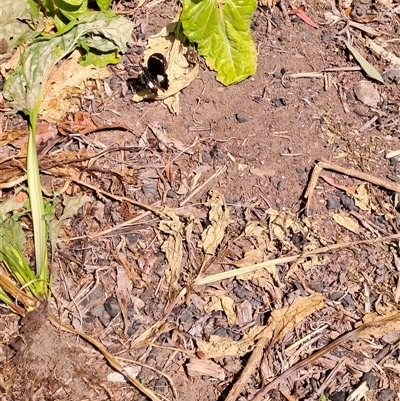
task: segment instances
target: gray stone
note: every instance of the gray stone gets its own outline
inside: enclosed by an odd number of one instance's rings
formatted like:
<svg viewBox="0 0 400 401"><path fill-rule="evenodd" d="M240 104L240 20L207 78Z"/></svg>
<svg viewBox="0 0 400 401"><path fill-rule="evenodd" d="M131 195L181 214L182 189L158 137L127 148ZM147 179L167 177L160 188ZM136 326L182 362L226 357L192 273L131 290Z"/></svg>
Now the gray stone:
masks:
<svg viewBox="0 0 400 401"><path fill-rule="evenodd" d="M121 310L118 302L116 298L112 297L108 297L104 304L104 307L106 311L111 318L114 318L117 314L121 312Z"/></svg>
<svg viewBox="0 0 400 401"><path fill-rule="evenodd" d="M365 105L371 107L376 108L381 100L380 94L373 83L369 81L361 81L354 86L354 91L357 99Z"/></svg>
<svg viewBox="0 0 400 401"><path fill-rule="evenodd" d="M93 316L98 317L102 316L102 315L105 310L104 306L103 305L99 305L90 310L90 314Z"/></svg>

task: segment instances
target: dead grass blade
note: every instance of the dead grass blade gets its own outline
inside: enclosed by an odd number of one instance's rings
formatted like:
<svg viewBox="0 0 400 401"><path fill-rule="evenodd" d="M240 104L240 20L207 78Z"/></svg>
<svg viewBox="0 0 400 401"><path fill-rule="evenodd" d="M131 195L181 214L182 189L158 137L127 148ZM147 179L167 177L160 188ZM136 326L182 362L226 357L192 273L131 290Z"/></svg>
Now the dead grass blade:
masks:
<svg viewBox="0 0 400 401"><path fill-rule="evenodd" d="M261 269L270 267L279 264L283 264L298 261L298 260L320 254L331 252L338 249L365 244L370 244L395 240L396 239L400 239L400 234L395 234L374 239L340 243L331 245L303 253L303 254L279 258L270 260L260 263L212 275L202 278L195 279L192 284L194 286L199 286L216 282L222 280L235 277Z"/></svg>

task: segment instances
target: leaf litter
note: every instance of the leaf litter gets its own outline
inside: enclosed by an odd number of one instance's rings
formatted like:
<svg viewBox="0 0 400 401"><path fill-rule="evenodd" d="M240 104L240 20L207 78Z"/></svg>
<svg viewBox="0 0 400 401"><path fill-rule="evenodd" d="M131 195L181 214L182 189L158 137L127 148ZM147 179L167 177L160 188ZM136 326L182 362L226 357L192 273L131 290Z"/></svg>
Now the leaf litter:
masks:
<svg viewBox="0 0 400 401"><path fill-rule="evenodd" d="M370 292L374 287L368 275L359 271L354 259L358 247L362 247L385 283L388 257L397 257L389 243L398 239L397 235L356 241L357 237L349 236L347 242L340 242L333 236L324 239L320 217L300 217L294 213L255 205L243 210L243 217L224 199L229 191L219 188L210 190L207 202L189 207L186 215L178 206L162 209L159 202L150 203L139 193L135 207L129 212L132 222L126 225L133 230L127 236L103 237L101 233L123 226L126 222L111 204L115 198L120 202L129 202L120 179L105 172L122 170L125 184L131 175L123 161L113 157L123 150L123 146L104 153L106 140L100 136L93 140L75 139L82 148L77 147L61 161L59 155L46 155L42 163L54 164L45 173L67 178L67 196L81 196L72 213L59 218L62 223L62 240L58 240L60 265L73 273L68 282L68 292L56 283L62 297L72 299L68 310L57 309L68 322L77 322L74 316L81 313L86 318L80 322L85 332L101 338L107 355L112 366L136 381L150 383L155 392L147 393L151 399L158 399L157 393L168 399L174 397L174 387L186 371L196 381L185 386L195 389L196 383L204 381L203 376L212 376L220 390L228 384L240 384L236 374L243 369L241 392L250 400L255 390L281 384L281 394L290 394L284 387L294 387L292 375L297 373L302 379L314 371L307 364L323 362L331 365L336 378L327 376L327 381L336 380L337 386L347 384L343 365L333 363L335 355L333 346L343 346L342 352L347 352L346 365L351 367L356 379L361 357L351 350L370 356L376 347L384 348L379 341L384 337L388 344L396 346L398 326L397 306L391 290L386 287L379 300L374 300ZM104 312L99 318L90 314L96 302L92 296L98 283L117 298L121 313L110 320ZM147 156L160 174L170 157L155 153L160 139L141 150L134 147L130 150L136 158ZM146 360L155 367L160 364L168 371L180 372L164 385L156 369L128 370L140 360ZM373 211L367 185L361 183L355 196L365 212ZM315 292L318 279L334 281L335 272L340 279L324 293ZM343 251L350 277L344 278L336 263ZM245 361L265 348L267 352L258 364L250 366ZM312 330L324 321L330 322L330 327L323 326L323 336ZM156 212L156 219L138 209L141 204ZM105 211L101 220L94 206L98 202L102 203ZM365 315L362 310L372 303L378 312ZM382 316L388 320L380 326L356 326L374 323ZM373 174L356 176L379 185L387 181L369 181ZM285 348L288 342L296 352L289 355ZM348 308L348 293L357 307ZM130 284L142 276L142 287ZM394 358L388 356L388 364L395 369ZM331 257L331 261L318 256L318 251ZM365 365L371 369L374 361L372 356ZM113 359L112 354L122 356L124 361ZM72 328L63 327L72 334L79 326ZM96 278L96 283L87 279L92 273ZM342 173L351 175L355 170L347 169ZM206 192L205 188L199 194L204 200ZM111 386L109 390L118 394L118 389ZM160 183L159 174L151 177ZM185 400L185 393L179 392L180 398ZM360 334L358 339L350 340L355 334ZM288 380L283 387L282 375ZM201 212L191 213L196 206ZM147 331L154 324L157 330ZM240 321L239 314L248 316ZM93 200L84 197L89 192ZM314 193L314 202L320 193Z"/></svg>

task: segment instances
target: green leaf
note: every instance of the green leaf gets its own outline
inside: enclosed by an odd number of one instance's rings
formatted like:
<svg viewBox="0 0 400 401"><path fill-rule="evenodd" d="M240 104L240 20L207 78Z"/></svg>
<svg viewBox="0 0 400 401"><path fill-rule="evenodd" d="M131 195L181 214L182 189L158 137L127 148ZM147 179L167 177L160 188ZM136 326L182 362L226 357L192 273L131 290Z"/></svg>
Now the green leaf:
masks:
<svg viewBox="0 0 400 401"><path fill-rule="evenodd" d="M25 50L15 71L5 83L3 95L9 101L9 105L16 111L22 111L27 115L31 115L37 104L42 98L42 88L47 80L54 65L64 57L80 46L86 46L90 48L98 46L97 50L107 53L123 52L127 51L127 44L131 42L132 23L125 18L116 16L112 13L92 12L82 17L77 25L61 36L35 39Z"/></svg>
<svg viewBox="0 0 400 401"><path fill-rule="evenodd" d="M0 39L5 39L8 45L8 52L25 42L39 36L45 25L40 15L38 5L32 1L22 0L1 0L0 27ZM33 23L37 26L33 30L29 24Z"/></svg>
<svg viewBox="0 0 400 401"><path fill-rule="evenodd" d="M183 9L181 20L185 34L189 40L198 44L198 51L205 59L208 66L217 71L217 80L226 85L234 84L242 81L256 72L256 49L251 37L250 24L253 14L257 6L257 0L183 0Z"/></svg>
<svg viewBox="0 0 400 401"><path fill-rule="evenodd" d="M54 2L60 9L73 11L77 9L81 6L84 1L82 0L53 0Z"/></svg>
<svg viewBox="0 0 400 401"><path fill-rule="evenodd" d="M382 83L384 83L384 81L381 75L378 70L365 59L351 44L346 41L345 40L345 44L348 49L352 54L366 74L371 78L376 80Z"/></svg>
<svg viewBox="0 0 400 401"><path fill-rule="evenodd" d="M112 0L96 0L96 2L100 10L104 11L108 10L109 7L112 2Z"/></svg>

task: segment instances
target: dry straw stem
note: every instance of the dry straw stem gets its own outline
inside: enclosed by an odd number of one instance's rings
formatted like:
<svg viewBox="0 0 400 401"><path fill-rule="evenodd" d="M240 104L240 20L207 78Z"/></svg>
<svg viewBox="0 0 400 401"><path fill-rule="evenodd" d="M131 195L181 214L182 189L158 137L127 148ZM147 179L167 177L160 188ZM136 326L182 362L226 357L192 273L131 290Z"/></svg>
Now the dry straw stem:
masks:
<svg viewBox="0 0 400 401"><path fill-rule="evenodd" d="M141 383L131 376L126 372L121 364L116 360L114 356L109 353L98 340L91 336L81 332L68 325L61 322L54 314L48 313L48 317L50 321L56 328L60 328L65 331L79 336L83 338L101 352L108 362L114 369L120 373L132 384L142 393L149 397L153 401L162 401L152 390L145 388Z"/></svg>
<svg viewBox="0 0 400 401"><path fill-rule="evenodd" d="M312 195L313 195L317 181L323 169L331 170L368 182L395 192L400 192L400 185L391 181L384 179L379 178L369 174L356 170L348 168L343 167L327 161L322 160L317 163L313 170L307 189L305 193L305 197L307 200L305 208L306 215L309 215L310 211Z"/></svg>
<svg viewBox="0 0 400 401"><path fill-rule="evenodd" d="M321 357L330 352L338 346L363 332L363 331L372 327L377 327L388 322L400 319L400 313L377 320L375 323L370 323L364 324L353 330L341 336L323 348L319 350L304 360L299 362L274 379L267 385L263 389L259 391L251 401L262 401L268 392L279 385L284 380L288 378L300 370L319 359Z"/></svg>

